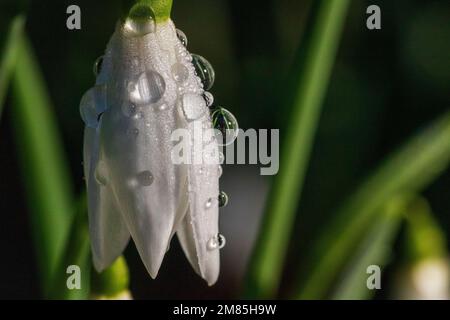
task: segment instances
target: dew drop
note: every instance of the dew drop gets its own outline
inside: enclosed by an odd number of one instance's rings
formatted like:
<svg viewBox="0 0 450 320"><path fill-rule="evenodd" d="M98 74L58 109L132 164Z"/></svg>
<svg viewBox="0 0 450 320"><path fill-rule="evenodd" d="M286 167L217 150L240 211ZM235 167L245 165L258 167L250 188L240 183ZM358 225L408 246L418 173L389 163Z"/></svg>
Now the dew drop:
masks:
<svg viewBox="0 0 450 320"><path fill-rule="evenodd" d="M211 115L214 128L220 131L220 136L219 134L217 138L219 146L224 146L232 144L236 139L239 132L239 128L238 123L236 119L232 113L226 109L221 107L214 107Z"/></svg>
<svg viewBox="0 0 450 320"><path fill-rule="evenodd" d="M103 55L99 57L98 57L94 63L93 70L94 75L97 76L101 71L102 66L104 57Z"/></svg>
<svg viewBox="0 0 450 320"><path fill-rule="evenodd" d="M218 177L220 178L221 177L223 173L223 169L221 165L219 165L218 168Z"/></svg>
<svg viewBox="0 0 450 320"><path fill-rule="evenodd" d="M103 185L103 186L107 184L107 172L105 163L103 161L99 161L95 170L95 179L98 184Z"/></svg>
<svg viewBox="0 0 450 320"><path fill-rule="evenodd" d="M99 119L99 115L106 111L107 107L106 100L106 85L97 85L87 91L83 96L80 103L80 114L82 119L87 126L93 128L97 128Z"/></svg>
<svg viewBox="0 0 450 320"><path fill-rule="evenodd" d="M187 67L180 63L176 63L172 66L171 71L173 76L176 82L181 83L183 83L188 79L189 75L189 71Z"/></svg>
<svg viewBox="0 0 450 320"><path fill-rule="evenodd" d="M199 78L200 78L203 85L204 90L208 90L213 86L215 78L215 73L213 68L209 62L203 57L199 55L193 54L192 57L193 58L192 62L195 68L196 73Z"/></svg>
<svg viewBox="0 0 450 320"><path fill-rule="evenodd" d="M161 99L165 92L166 86L165 82L163 78L158 72L151 70L142 73L138 76L135 82L131 82L128 86L128 88L130 95L130 99L135 103L139 104L156 103Z"/></svg>
<svg viewBox="0 0 450 320"><path fill-rule="evenodd" d="M205 208L208 209L212 207L213 203L213 199L211 198L210 198L206 201L205 206Z"/></svg>
<svg viewBox="0 0 450 320"><path fill-rule="evenodd" d="M143 186L149 186L153 183L154 179L154 178L150 171L146 170L138 174L136 178L137 180L138 185Z"/></svg>
<svg viewBox="0 0 450 320"><path fill-rule="evenodd" d="M134 138L138 137L139 133L139 130L136 128L132 128L128 130L127 133L129 136Z"/></svg>
<svg viewBox="0 0 450 320"><path fill-rule="evenodd" d="M219 152L219 164L223 164L225 159L225 157L223 153L221 152Z"/></svg>
<svg viewBox="0 0 450 320"><path fill-rule="evenodd" d="M190 93L185 93L182 98L182 109L185 117L187 121L191 122L192 121L197 120L203 116L206 112L206 105L205 101L201 95L194 94Z"/></svg>
<svg viewBox="0 0 450 320"><path fill-rule="evenodd" d="M158 109L160 111L164 111L168 109L168 105L164 103L160 105L159 104Z"/></svg>
<svg viewBox="0 0 450 320"><path fill-rule="evenodd" d="M176 29L176 33L178 38L184 47L187 47L188 41L187 37L184 32L178 29Z"/></svg>
<svg viewBox="0 0 450 320"><path fill-rule="evenodd" d="M205 91L203 95L204 101L205 99L206 105L207 107L211 107L213 105L214 101L214 97L210 92L206 91Z"/></svg>
<svg viewBox="0 0 450 320"><path fill-rule="evenodd" d="M139 5L132 8L129 16L126 20L124 24L125 35L132 37L136 37L143 36L150 33L154 32L156 28L155 19L155 15L152 9L147 5Z"/></svg>
<svg viewBox="0 0 450 320"><path fill-rule="evenodd" d="M122 106L122 111L125 116L129 117L133 117L137 114L138 110L138 107L134 104L130 102L125 102Z"/></svg>
<svg viewBox="0 0 450 320"><path fill-rule="evenodd" d="M228 203L229 199L227 194L223 191L222 191L219 193L218 200L219 207L225 207Z"/></svg>
<svg viewBox="0 0 450 320"><path fill-rule="evenodd" d="M214 250L221 249L225 246L226 242L226 241L225 237L221 234L217 234L207 241L207 249L211 251Z"/></svg>

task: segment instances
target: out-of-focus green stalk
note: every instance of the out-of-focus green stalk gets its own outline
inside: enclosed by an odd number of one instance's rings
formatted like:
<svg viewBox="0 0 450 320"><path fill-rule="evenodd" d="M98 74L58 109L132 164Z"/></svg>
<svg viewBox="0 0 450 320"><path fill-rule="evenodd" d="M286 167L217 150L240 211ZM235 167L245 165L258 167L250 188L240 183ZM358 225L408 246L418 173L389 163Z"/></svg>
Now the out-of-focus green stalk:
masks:
<svg viewBox="0 0 450 320"><path fill-rule="evenodd" d="M47 297L51 288L56 266L58 266L65 247L71 221L73 217L73 196L67 164L58 132L49 97L37 63L33 54L33 50L23 32L17 38L18 44L17 59L21 63L16 63L13 74L12 84L13 94L12 123L15 130L16 143L22 167L22 180L27 192L29 208L31 212L30 217L39 271L41 276L41 285L45 297Z"/></svg>
<svg viewBox="0 0 450 320"><path fill-rule="evenodd" d="M121 255L114 263L101 273L93 272L92 275L92 282L91 299L131 299L131 295L129 291L129 270L125 258Z"/></svg>
<svg viewBox="0 0 450 320"><path fill-rule="evenodd" d="M368 276L367 269L370 266L376 266L382 269L389 261L391 257L393 241L398 233L401 222L407 212L412 201L412 196L396 196L380 209L378 216L375 222L368 227L365 235L360 240L354 253L351 253L344 269L337 282L337 286L332 291L331 299L348 300L357 300L368 299L372 297L376 291L368 288L367 283Z"/></svg>
<svg viewBox="0 0 450 320"><path fill-rule="evenodd" d="M301 282L293 297L303 299L319 299L325 296L337 274L341 269L351 251L364 233L369 225L378 219L378 211L394 194L417 193L425 187L447 168L450 160L450 113L446 113L429 128L410 141L402 148L391 156L385 162L357 191L334 216L334 220L321 233L321 237L312 248L311 255L307 260L310 264L305 281Z"/></svg>
<svg viewBox="0 0 450 320"><path fill-rule="evenodd" d="M249 267L244 295L249 298L269 298L275 295L279 285L284 261L299 199L301 194L305 173L307 168L322 104L328 85L347 11L349 0L321 0L315 2L316 7L311 18L311 26L308 39L300 49L297 60L301 60L295 71L295 96L290 104L292 112L283 144L280 160L280 170L274 181L260 232Z"/></svg>
<svg viewBox="0 0 450 320"><path fill-rule="evenodd" d="M90 256L90 249L88 223L87 204L86 194L84 192L78 203L76 214L72 223L70 233L65 250L57 268L51 291L48 297L55 299L69 299L73 300L78 299L88 299L90 292L91 269ZM81 288L69 290L67 284L67 279L70 275L66 273L67 267L73 265L80 267L81 283Z"/></svg>
<svg viewBox="0 0 450 320"><path fill-rule="evenodd" d="M25 16L19 15L12 20L8 31L6 40L1 52L0 63L0 119L2 114L3 108L3 103L8 89L8 85L17 59L18 44L18 40L20 35L23 31L25 20Z"/></svg>

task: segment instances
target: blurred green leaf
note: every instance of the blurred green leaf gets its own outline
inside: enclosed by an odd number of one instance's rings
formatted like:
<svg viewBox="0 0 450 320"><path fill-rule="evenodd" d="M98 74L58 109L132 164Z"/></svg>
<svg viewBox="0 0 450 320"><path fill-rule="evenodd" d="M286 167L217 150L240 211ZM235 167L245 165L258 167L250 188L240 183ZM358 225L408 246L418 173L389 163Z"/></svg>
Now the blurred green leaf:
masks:
<svg viewBox="0 0 450 320"><path fill-rule="evenodd" d="M12 19L7 35L5 43L2 47L1 55L0 60L0 119L2 114L4 101L8 89L8 85L17 59L18 44L20 35L23 31L24 26L25 22L25 16L20 15Z"/></svg>
<svg viewBox="0 0 450 320"><path fill-rule="evenodd" d="M334 216L335 218L321 233L321 237L313 247L308 261L309 265L307 269L306 278L300 285L295 294L295 298L306 299L319 299L325 297L332 284L355 245L366 231L369 225L379 219L379 209L396 194L418 193L428 185L447 168L450 158L450 112L440 118L429 128L414 138L403 147L386 160L384 164L365 182Z"/></svg>
<svg viewBox="0 0 450 320"><path fill-rule="evenodd" d="M337 286L333 291L331 298L342 300L359 300L372 298L376 290L370 290L367 286L367 280L368 276L367 271L368 266L374 265L382 268L388 263L391 256L392 247L395 237L398 233L401 221L411 201L411 196L396 196L380 209L378 218L367 229L366 234L360 240L355 252L351 253L345 268L337 282Z"/></svg>
<svg viewBox="0 0 450 320"><path fill-rule="evenodd" d="M86 195L84 192L78 203L76 214L72 223L70 233L65 250L56 270L49 297L55 299L68 299L72 300L87 299L90 294L91 266L90 257L90 248L88 224L87 201ZM80 266L81 278L81 289L77 289L69 290L66 284L67 279L70 275L66 273L67 267L73 265Z"/></svg>
<svg viewBox="0 0 450 320"><path fill-rule="evenodd" d="M264 298L273 297L278 289L285 257L291 233L296 210L309 160L323 100L327 89L342 29L344 24L349 0L321 0L316 2L310 25L306 33L309 37L303 46L299 50L297 60L298 65L294 71L293 91L294 97L290 104L292 112L283 144L283 148L280 158L280 170L274 181L268 201L267 209L249 268L244 296L254 298Z"/></svg>
<svg viewBox="0 0 450 320"><path fill-rule="evenodd" d="M129 272L127 264L125 258L122 256L116 259L114 263L101 273L93 272L92 277L92 294L94 297L107 298L113 298L118 296L124 292L127 292L129 289Z"/></svg>
<svg viewBox="0 0 450 320"><path fill-rule="evenodd" d="M16 143L22 167L22 181L26 188L27 193L38 266L41 277L41 284L45 297L49 294L54 274L62 256L66 244L70 224L73 218L73 194L71 188L71 180L57 126L48 94L31 46L24 34L20 33L18 39L17 60L21 62L15 65L12 84L13 94L12 122L15 132Z"/></svg>

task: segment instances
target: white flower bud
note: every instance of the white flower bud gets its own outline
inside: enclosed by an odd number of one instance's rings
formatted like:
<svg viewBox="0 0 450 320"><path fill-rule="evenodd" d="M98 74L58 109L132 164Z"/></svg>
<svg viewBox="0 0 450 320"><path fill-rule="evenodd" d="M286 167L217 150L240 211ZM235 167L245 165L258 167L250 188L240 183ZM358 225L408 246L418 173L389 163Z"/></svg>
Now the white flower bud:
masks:
<svg viewBox="0 0 450 320"><path fill-rule="evenodd" d="M86 123L84 149L84 159L88 196L91 241L95 268L102 271L121 254L131 236L150 275L154 278L157 274L172 237L176 232L187 257L195 270L211 285L216 282L219 271L219 249L224 242L223 236L218 236L218 223L219 167L218 162L199 163L191 161L199 156L203 159L203 151L193 148L198 143L193 133L191 137L190 164L174 164L171 157L173 146L171 135L176 129L185 129L192 133L198 124L205 131L212 128L212 124L207 105L203 98L204 89L201 80L197 75L192 56L179 39L173 23L170 19L153 27L137 26L128 22L119 24L107 48L97 79L95 89L88 98L82 98L81 112ZM218 150L216 141L212 138L208 147ZM210 246L216 240L217 246Z"/></svg>

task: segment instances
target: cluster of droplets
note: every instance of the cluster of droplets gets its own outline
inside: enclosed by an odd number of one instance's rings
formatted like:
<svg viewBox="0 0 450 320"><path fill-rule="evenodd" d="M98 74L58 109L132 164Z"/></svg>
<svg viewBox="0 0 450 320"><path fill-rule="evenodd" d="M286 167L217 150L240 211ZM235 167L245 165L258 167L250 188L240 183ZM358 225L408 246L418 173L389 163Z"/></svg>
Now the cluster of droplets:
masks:
<svg viewBox="0 0 450 320"><path fill-rule="evenodd" d="M201 82L204 90L201 96L203 103L195 102L196 105L209 108L213 126L221 135L217 137L217 141L220 146L224 146L232 144L236 139L238 132L238 122L232 113L226 109L222 107L214 105L214 96L209 91L213 86L215 79L215 71L209 62L203 57L192 53L192 63L194 67L196 75ZM207 246L207 250L216 250L225 247L226 239L222 234L218 234L208 239ZM229 197L224 191L220 191L217 199L209 198L205 204L205 210L213 207L214 202L217 201L219 207L225 207L228 203ZM183 46L186 47L188 42L186 35L181 30L177 29L177 36ZM177 67L172 69L173 73L178 75L182 72ZM222 166L218 165L218 176L222 176ZM223 154L219 153L219 163L223 163ZM199 118L200 115L189 118L189 115L184 114L189 121L192 118ZM198 96L194 97L188 96L188 99L198 99ZM183 104L185 102L183 97Z"/></svg>

